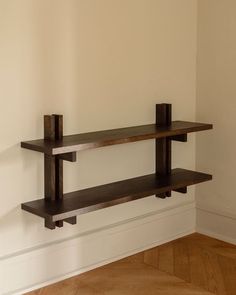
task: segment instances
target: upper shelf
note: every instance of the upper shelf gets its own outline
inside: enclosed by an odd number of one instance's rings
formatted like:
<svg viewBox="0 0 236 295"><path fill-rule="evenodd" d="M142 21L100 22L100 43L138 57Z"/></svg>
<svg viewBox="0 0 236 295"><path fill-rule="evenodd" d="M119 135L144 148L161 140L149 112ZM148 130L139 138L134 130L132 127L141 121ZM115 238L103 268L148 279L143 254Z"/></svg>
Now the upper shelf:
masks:
<svg viewBox="0 0 236 295"><path fill-rule="evenodd" d="M74 135L64 136L62 140L53 141L47 140L42 139L24 142L21 143L21 147L51 155L55 155L79 151L94 148L105 146L125 143L157 138L169 137L174 136L181 135L193 132L211 129L214 127L210 124L198 123L193 122L179 121L173 121L170 126L158 127L154 124L131 127L116 129L101 131L78 134Z"/></svg>

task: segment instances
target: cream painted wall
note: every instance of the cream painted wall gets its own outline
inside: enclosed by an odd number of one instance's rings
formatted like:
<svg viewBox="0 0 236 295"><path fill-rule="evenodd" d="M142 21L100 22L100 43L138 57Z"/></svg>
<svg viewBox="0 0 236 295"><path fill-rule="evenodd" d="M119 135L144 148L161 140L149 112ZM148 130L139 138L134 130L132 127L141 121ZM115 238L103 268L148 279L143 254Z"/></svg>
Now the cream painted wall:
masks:
<svg viewBox="0 0 236 295"><path fill-rule="evenodd" d="M154 121L155 111L155 103L169 102L173 104L173 119L195 120L196 60L196 43L197 5L196 0L102 0L0 0L0 186L1 190L0 223L0 257L63 239L107 225L159 209L186 203L194 199L194 189L190 187L188 198L176 194L174 198L166 200L158 200L152 197L92 213L80 216L76 226L67 225L63 228L51 231L44 228L42 219L22 211L19 204L43 196L43 155L20 148L20 141L33 139L42 137L42 115L49 113L60 113L64 115L66 134L150 123ZM78 156L78 164L65 164L65 190L69 191L153 172L154 166L154 141L147 141L82 152ZM195 148L194 135L190 135L188 144L174 143L173 158L174 167L195 168ZM201 116L208 121L212 120L207 116Z"/></svg>
<svg viewBox="0 0 236 295"><path fill-rule="evenodd" d="M235 129L236 125L236 84L235 80L236 74L236 2L233 0L199 0L198 14L198 45L197 98L197 119L214 123L214 131L207 134L201 134L197 135L197 168L212 172L214 176L214 180L197 188L197 205L200 209L219 215L216 216L201 212L198 219L198 225L201 229L223 236L236 240L236 234L235 230L236 220L236 197L235 179L236 161L235 153L236 149ZM232 219L227 221L223 216ZM234 228L228 225L233 222Z"/></svg>

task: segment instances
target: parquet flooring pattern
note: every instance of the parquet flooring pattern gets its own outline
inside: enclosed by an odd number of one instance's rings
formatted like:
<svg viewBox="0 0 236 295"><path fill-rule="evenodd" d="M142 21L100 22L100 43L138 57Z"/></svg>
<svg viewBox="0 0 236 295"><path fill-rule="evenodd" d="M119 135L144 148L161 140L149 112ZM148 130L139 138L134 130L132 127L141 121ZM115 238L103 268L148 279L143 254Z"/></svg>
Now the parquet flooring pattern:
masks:
<svg viewBox="0 0 236 295"><path fill-rule="evenodd" d="M103 295L190 295L208 295L212 294L223 295L236 295L236 246L214 239L198 234L194 234L154 248L107 265L77 276L43 288L26 295L90 295L96 294Z"/></svg>

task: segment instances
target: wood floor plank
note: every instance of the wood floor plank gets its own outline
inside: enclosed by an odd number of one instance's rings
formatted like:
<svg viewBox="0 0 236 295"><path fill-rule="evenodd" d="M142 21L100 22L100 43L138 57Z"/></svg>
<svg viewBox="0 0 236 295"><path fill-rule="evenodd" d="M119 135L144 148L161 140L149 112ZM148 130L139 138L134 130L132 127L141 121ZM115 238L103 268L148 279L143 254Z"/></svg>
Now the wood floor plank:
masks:
<svg viewBox="0 0 236 295"><path fill-rule="evenodd" d="M207 290L208 290L216 294L222 295L226 295L227 293L225 287L222 270L219 264L218 257L214 252L210 251L207 250L209 249L203 249L203 258L205 267L205 271L204 274L206 278L207 282Z"/></svg>
<svg viewBox="0 0 236 295"><path fill-rule="evenodd" d="M95 294L104 295L192 295L236 295L236 246L214 239L198 234L194 234L137 254L115 262L94 270L27 294L30 295L91 295Z"/></svg>
<svg viewBox="0 0 236 295"><path fill-rule="evenodd" d="M236 293L236 262L234 259L228 258L229 257L219 255L218 257L219 265L223 274L224 284L224 285L226 292L227 295L235 295Z"/></svg>
<svg viewBox="0 0 236 295"><path fill-rule="evenodd" d="M152 266L156 268L159 268L159 246L158 248L154 248L146 251L144 253L144 263L146 263L148 265Z"/></svg>
<svg viewBox="0 0 236 295"><path fill-rule="evenodd" d="M161 260L168 265L173 264L174 268L173 274L185 280L186 281L219 295L227 295L236 294L236 272L232 266L236 264L236 246L214 239L198 234L191 235L161 246L157 247L159 255L157 269L170 273L171 267L168 271L160 266L160 262ZM163 255L161 249L167 246L171 245L174 249L174 261L168 256ZM229 264L231 266L230 271L227 268L225 264ZM230 272L232 275L225 278L227 272ZM223 266L218 262L220 261L224 260ZM155 248L151 250L155 253ZM150 260L147 264L151 264ZM227 271L223 271L225 267Z"/></svg>
<svg viewBox="0 0 236 295"><path fill-rule="evenodd" d="M202 248L201 248L195 244L197 243L189 241L188 243L189 249L189 253L190 273L190 280L193 284L201 287L207 290L207 279L205 275L205 269L204 258L202 254Z"/></svg>
<svg viewBox="0 0 236 295"><path fill-rule="evenodd" d="M186 243L181 240L177 240L179 241L174 242L174 275L182 279L187 282L189 282L191 281L190 276L190 269L189 254L188 247L187 243Z"/></svg>
<svg viewBox="0 0 236 295"><path fill-rule="evenodd" d="M159 246L159 270L162 271L166 272L173 275L174 273L174 248L172 243L167 243L167 244Z"/></svg>
<svg viewBox="0 0 236 295"><path fill-rule="evenodd" d="M116 267L111 268L107 266L84 274L80 276L80 279L88 285L96 286L96 289L100 291L103 294L115 295L118 294L131 295L135 294L140 295L150 294L161 295L165 294L170 295L177 294L175 295L194 294L209 295L210 293L192 285L187 283L180 279L160 271L150 266L139 263L138 268L136 264L122 262L125 263L124 268Z"/></svg>

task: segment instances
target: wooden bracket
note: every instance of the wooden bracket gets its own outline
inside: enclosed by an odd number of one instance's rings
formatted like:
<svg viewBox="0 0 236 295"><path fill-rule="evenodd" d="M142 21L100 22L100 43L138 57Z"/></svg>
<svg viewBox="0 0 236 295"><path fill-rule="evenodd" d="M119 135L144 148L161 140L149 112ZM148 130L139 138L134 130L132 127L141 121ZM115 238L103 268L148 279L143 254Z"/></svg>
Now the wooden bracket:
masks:
<svg viewBox="0 0 236 295"><path fill-rule="evenodd" d="M182 142L187 142L187 134L181 134L183 135L178 135L170 137L171 140Z"/></svg>
<svg viewBox="0 0 236 295"><path fill-rule="evenodd" d="M58 158L62 160L72 162L76 162L77 158L76 157L76 152L70 152L72 153L67 153L58 155Z"/></svg>
<svg viewBox="0 0 236 295"><path fill-rule="evenodd" d="M46 219L45 220L45 224L44 222L45 227L52 230L56 228L56 223L51 221L52 220Z"/></svg>
<svg viewBox="0 0 236 295"><path fill-rule="evenodd" d="M187 192L187 187L183 187L181 188L172 190L179 193L186 194Z"/></svg>
<svg viewBox="0 0 236 295"><path fill-rule="evenodd" d="M76 161L76 153L75 152L71 153L58 155L50 155L44 154L44 183L45 199L52 202L58 200L63 199L63 160L69 161L73 162ZM63 116L54 114L52 115L44 115L44 139L54 141L61 140L63 136ZM63 227L63 220L52 222L51 220L45 219L45 227L51 229L55 229L55 227ZM72 217L65 220L65 221L75 225L76 222L76 218Z"/></svg>
<svg viewBox="0 0 236 295"><path fill-rule="evenodd" d="M72 225L75 225L77 222L77 217L75 216L73 217L67 218L63 220L63 221L68 223Z"/></svg>

